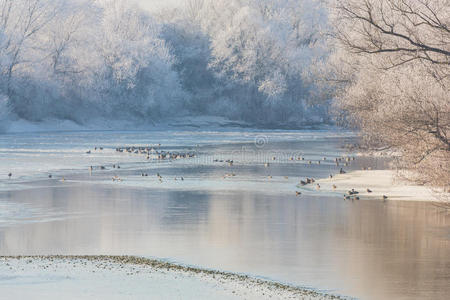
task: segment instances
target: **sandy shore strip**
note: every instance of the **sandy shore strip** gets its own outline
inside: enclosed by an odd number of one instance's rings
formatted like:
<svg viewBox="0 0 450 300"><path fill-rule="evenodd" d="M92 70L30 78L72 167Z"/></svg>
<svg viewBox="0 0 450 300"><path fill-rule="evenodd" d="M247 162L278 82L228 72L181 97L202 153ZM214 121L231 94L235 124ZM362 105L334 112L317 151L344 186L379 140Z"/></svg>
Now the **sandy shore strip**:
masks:
<svg viewBox="0 0 450 300"><path fill-rule="evenodd" d="M440 201L437 193L427 187L415 185L397 178L394 170L365 170L363 171L355 171L344 174L338 174L330 178L317 180L315 184L305 186L306 189L317 189L317 184L321 185L319 191L336 194L342 196L352 189L354 189L359 192L357 195L362 200L372 200L374 199L383 200L383 195L388 196L387 200L423 201ZM368 189L372 192L368 193Z"/></svg>
<svg viewBox="0 0 450 300"><path fill-rule="evenodd" d="M127 256L18 256L16 257L0 257L0 294L11 300L16 299L212 299L278 299L343 299L342 297L320 293L315 291L250 277L245 275L210 270L178 265L151 259Z"/></svg>

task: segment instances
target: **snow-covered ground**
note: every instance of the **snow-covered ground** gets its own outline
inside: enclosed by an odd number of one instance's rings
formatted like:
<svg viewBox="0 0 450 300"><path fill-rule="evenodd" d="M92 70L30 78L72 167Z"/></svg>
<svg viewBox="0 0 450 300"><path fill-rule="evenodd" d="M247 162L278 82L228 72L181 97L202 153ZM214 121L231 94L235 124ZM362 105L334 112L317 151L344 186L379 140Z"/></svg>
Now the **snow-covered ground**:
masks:
<svg viewBox="0 0 450 300"><path fill-rule="evenodd" d="M132 257L64 257L42 257L0 258L0 295L9 300L36 299L37 294L40 299L184 299L325 299L339 299L339 297L322 294L312 291L236 274L227 273L180 266L148 259Z"/></svg>
<svg viewBox="0 0 450 300"><path fill-rule="evenodd" d="M438 193L425 186L420 186L403 180L397 177L395 171L391 170L360 170L351 172L344 174L338 174L331 178L318 180L315 184L304 189L309 190L316 188L319 183L321 192L330 193L342 196L352 189L358 192L357 196L362 200L384 200L382 196L386 196L388 200L427 201L439 201Z"/></svg>
<svg viewBox="0 0 450 300"><path fill-rule="evenodd" d="M234 126L239 127L248 127L248 123L232 121L225 118L219 117L198 116L194 118L190 117L185 117L169 118L156 124L151 122L144 122L120 121L116 120L113 122L107 119L99 119L93 120L89 123L85 124L79 124L69 120L47 120L39 122L33 122L21 119L9 121L5 128L7 133L24 133L78 131L94 131L117 130L115 131L132 130L150 131L163 130L197 128L206 128L212 130L223 128L230 128Z"/></svg>

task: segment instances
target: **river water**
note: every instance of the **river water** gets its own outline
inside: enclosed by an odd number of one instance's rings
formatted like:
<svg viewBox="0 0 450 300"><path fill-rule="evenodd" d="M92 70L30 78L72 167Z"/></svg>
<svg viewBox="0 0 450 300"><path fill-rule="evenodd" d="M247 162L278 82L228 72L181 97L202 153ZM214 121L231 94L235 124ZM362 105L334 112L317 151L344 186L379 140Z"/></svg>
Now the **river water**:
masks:
<svg viewBox="0 0 450 300"><path fill-rule="evenodd" d="M354 142L353 133L330 130L314 131L255 131L234 129L210 131L130 132L78 132L0 135L0 170L4 175L0 179L0 255L63 254L96 254L135 255L158 258L179 263L246 274L350 297L365 299L446 299L450 291L450 215L432 203L399 201L344 201L341 195L310 190L296 196L298 180L307 177L321 178L336 173L343 167L348 171L362 167L385 168L387 163L379 159L357 158L347 166L336 166L333 159L345 155L343 145ZM155 149L183 153L195 153L195 157L170 161L147 160L144 155L116 153L115 147L152 145ZM113 175L120 177L123 182L112 182ZM235 162L231 167L226 162L229 158ZM9 172L13 173L11 180L6 176ZM87 170L93 165L93 173ZM120 164L121 169L112 168ZM93 148L104 147L102 151Z"/></svg>

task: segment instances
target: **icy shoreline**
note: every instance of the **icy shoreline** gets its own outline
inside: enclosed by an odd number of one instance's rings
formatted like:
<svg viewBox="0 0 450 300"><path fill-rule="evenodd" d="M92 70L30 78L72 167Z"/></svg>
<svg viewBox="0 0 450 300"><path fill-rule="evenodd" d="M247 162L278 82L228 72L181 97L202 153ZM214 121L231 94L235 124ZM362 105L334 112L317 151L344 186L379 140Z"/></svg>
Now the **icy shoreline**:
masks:
<svg viewBox="0 0 450 300"><path fill-rule="evenodd" d="M55 132L86 131L124 131L129 130L146 131L169 130L191 130L195 129L202 130L211 130L234 129L242 128L248 131L255 130L285 130L288 128L295 130L309 129L324 130L336 129L337 128L329 124L303 124L303 126L292 124L280 124L274 127L260 128L254 124L241 121L234 121L226 118L213 116L189 116L181 117L171 118L156 122L150 121L135 121L117 120L113 121L105 119L94 120L89 123L81 124L68 120L47 120L38 122L34 122L21 119L10 121L6 124L4 132L0 130L0 134L4 133L8 134L23 133Z"/></svg>
<svg viewBox="0 0 450 300"><path fill-rule="evenodd" d="M152 259L128 256L19 256L15 257L0 257L0 270L3 275L0 278L0 292L4 295L8 295L8 299L26 299L38 296L43 299L57 299L62 296L66 299L122 299L126 298L135 299L180 299L193 299L204 298L213 294L215 299L269 299L273 298L294 299L343 299L339 296L324 294L319 292L243 275L179 265Z"/></svg>
<svg viewBox="0 0 450 300"><path fill-rule="evenodd" d="M349 172L345 174L338 174L330 178L317 180L316 183L320 185L320 191L330 193L334 193L342 196L350 190L354 189L359 192L356 196L361 200L394 200L413 201L436 202L440 201L438 193L425 186L421 186L398 179L394 170L361 170ZM383 199L383 196L387 196L387 199Z"/></svg>

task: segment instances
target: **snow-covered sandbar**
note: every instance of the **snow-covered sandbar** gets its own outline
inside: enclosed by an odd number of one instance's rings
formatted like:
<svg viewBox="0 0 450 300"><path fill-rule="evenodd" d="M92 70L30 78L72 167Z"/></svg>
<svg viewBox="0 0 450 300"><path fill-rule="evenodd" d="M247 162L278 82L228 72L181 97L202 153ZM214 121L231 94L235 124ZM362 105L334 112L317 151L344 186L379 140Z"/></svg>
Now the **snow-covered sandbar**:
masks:
<svg viewBox="0 0 450 300"><path fill-rule="evenodd" d="M177 265L161 261L143 258L126 256L32 256L28 257L0 257L0 294L11 300L16 299L34 299L37 294L40 299L207 299L211 297L215 299L339 299L338 296L322 294L318 292L242 275Z"/></svg>
<svg viewBox="0 0 450 300"><path fill-rule="evenodd" d="M383 200L383 196L387 196L387 200L423 201L440 201L438 193L425 186L419 186L401 179L396 176L396 172L392 170L362 170L349 172L345 174L338 174L330 178L315 181L320 185L320 191L340 194L343 195L353 189L358 192L357 196L362 200ZM308 188L316 188L318 185L312 185Z"/></svg>

